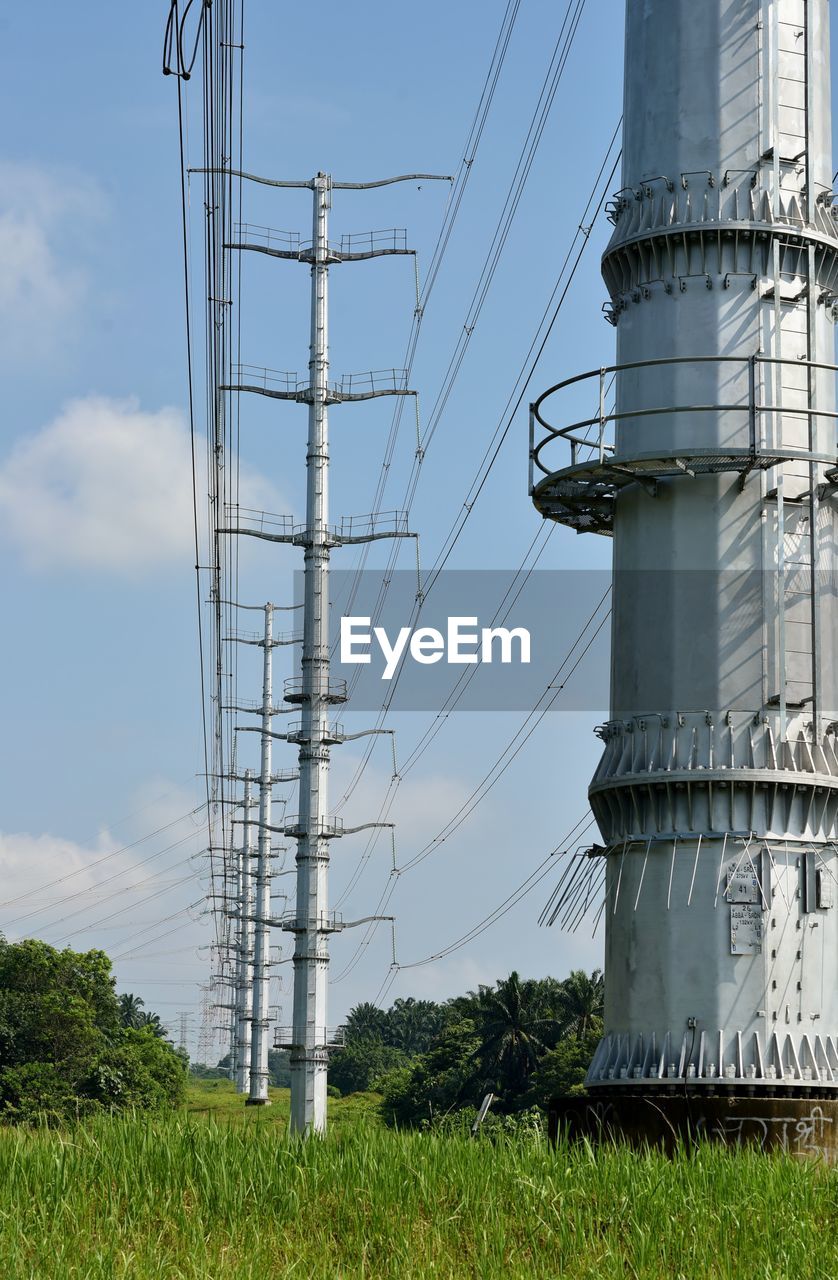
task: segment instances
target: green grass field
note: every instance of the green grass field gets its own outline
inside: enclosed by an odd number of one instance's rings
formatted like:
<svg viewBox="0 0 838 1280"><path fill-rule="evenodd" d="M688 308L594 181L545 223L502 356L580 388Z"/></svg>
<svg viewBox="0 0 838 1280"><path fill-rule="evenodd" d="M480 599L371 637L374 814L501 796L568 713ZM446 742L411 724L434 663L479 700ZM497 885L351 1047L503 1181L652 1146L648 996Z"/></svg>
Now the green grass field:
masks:
<svg viewBox="0 0 838 1280"><path fill-rule="evenodd" d="M195 1081L189 1085L186 1112L189 1116L212 1119L222 1124L231 1123L249 1125L257 1124L271 1128L276 1136L284 1136L288 1129L290 1108L290 1090L269 1088L271 1107L245 1107L233 1084L227 1080ZM330 1131L337 1135L363 1121L373 1126L380 1126L379 1110L380 1096L376 1094L356 1094L345 1099L341 1098L329 1099L329 1119Z"/></svg>
<svg viewBox="0 0 838 1280"><path fill-rule="evenodd" d="M224 1277L401 1280L423 1277L596 1278L651 1277L669 1280L831 1280L838 1275L838 1177L787 1159L708 1148L674 1160L620 1150L552 1150L538 1137L472 1141L465 1137L389 1132L370 1113L374 1098L336 1100L329 1138L297 1144L286 1137L287 1095L278 1090L273 1108L245 1110L225 1082L193 1086L186 1112L166 1118L101 1119L70 1131L0 1130L0 1277L4 1280L122 1280L220 1280Z"/></svg>

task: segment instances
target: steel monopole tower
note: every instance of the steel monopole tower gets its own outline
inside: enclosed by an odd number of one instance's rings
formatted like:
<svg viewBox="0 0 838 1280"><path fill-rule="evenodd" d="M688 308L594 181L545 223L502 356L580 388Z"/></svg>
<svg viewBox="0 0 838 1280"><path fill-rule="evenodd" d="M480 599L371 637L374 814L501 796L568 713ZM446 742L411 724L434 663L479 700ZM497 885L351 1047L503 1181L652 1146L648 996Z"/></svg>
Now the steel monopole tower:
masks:
<svg viewBox="0 0 838 1280"><path fill-rule="evenodd" d="M838 1087L838 606L836 598L836 433L834 339L838 277L838 235L833 205L827 0L627 0L622 187L608 208L615 229L601 263L617 342L616 365L554 386L533 405L532 497L541 514L571 527L613 536L613 613L610 717L598 731L605 747L589 793L605 857L606 1030L589 1070L588 1090L667 1095L675 1081L714 1095L829 1097Z"/></svg>

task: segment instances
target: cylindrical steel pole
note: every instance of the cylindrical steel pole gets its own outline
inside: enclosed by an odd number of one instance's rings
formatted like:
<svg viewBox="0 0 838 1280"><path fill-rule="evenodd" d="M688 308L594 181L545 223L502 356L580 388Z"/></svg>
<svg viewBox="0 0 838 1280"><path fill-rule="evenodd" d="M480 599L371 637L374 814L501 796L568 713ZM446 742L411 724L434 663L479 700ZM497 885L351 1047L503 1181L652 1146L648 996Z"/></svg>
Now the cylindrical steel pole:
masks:
<svg viewBox="0 0 838 1280"><path fill-rule="evenodd" d="M249 817L252 804L252 770L245 771L244 790L244 812L242 845L238 860L237 904L238 918L237 938L236 1007L237 1018L236 1031L236 1079L237 1091L243 1094L248 1092L249 1085L252 1003L251 970L253 955L252 834L253 827Z"/></svg>
<svg viewBox="0 0 838 1280"><path fill-rule="evenodd" d="M605 1033L588 1074L588 1087L637 1094L690 1080L696 1090L838 1097L838 912L833 891L838 875L838 599L835 582L838 513L835 478L834 302L838 285L838 237L832 181L827 0L705 0L698 24L693 0L628 0L622 186L611 208L615 228L602 263L618 331L613 441L539 482L535 502L565 523L614 533L611 716L599 730L606 747L589 792L606 856Z"/></svg>
<svg viewBox="0 0 838 1280"><path fill-rule="evenodd" d="M329 847L323 831L328 812L328 718L329 700L328 575L329 553L328 518L328 218L331 184L328 176L321 173L313 180L313 252L311 305L310 376L311 395L307 455L307 485L304 590L304 634L302 656L302 726L300 752L300 832L297 851L297 887L295 921L294 990L291 1059L291 1126L294 1133L323 1132L326 1122L327 1048L326 1014L328 970L328 901L327 886Z"/></svg>
<svg viewBox="0 0 838 1280"><path fill-rule="evenodd" d="M232 975L230 982L233 998L229 1003L224 1006L229 1012L229 1061L227 1071L227 1078L233 1081L237 1080L240 1062L239 1055L238 1030L239 1014L239 996L237 980L237 960L238 942L236 937L230 950L233 962ZM236 852L235 857L235 879L238 884L238 868L240 860L240 853Z"/></svg>
<svg viewBox="0 0 838 1280"><path fill-rule="evenodd" d="M267 603L265 607L263 685L258 851L255 893L253 979L253 1006L248 1105L269 1105L268 1088L268 979L269 947L268 942L270 902L271 809L272 789L271 779L272 765L272 630L273 604Z"/></svg>

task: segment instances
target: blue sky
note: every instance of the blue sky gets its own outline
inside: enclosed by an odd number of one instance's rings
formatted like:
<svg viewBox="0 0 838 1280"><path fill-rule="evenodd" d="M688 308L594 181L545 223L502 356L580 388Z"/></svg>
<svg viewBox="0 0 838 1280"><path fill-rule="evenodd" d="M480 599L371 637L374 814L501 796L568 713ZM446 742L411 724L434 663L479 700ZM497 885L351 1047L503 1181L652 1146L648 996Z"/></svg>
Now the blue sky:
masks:
<svg viewBox="0 0 838 1280"><path fill-rule="evenodd" d="M166 4L47 3L8 9L2 20L0 104L7 126L0 158L0 369L4 390L0 458L0 523L7 608L2 636L6 723L0 816L1 930L125 954L116 964L120 987L138 992L169 1021L188 1009L193 1050L212 929L202 906L205 834L187 814L200 803L203 781L189 477L175 82L159 73ZM410 171L455 172L506 5L499 0L396 6L369 0L354 11L328 0L317 11L248 0L245 31L244 168L273 177L308 178L321 168L346 181ZM600 0L585 12L496 276L426 460L412 516L426 565L433 562L513 387L621 111L622 0ZM398 884L394 899L399 960L410 963L445 947L502 902L585 811L585 788L597 760L596 712L553 712L544 719L502 778L464 824ZM563 7L546 0L524 0L444 266L427 312L412 379L426 422L466 315L550 56ZM518 728L521 714L454 713L397 793L397 858L404 863L446 825ZM443 997L516 969L532 975L597 964L601 943L535 926L549 881L494 927L438 964L400 973L390 994ZM401 365L414 303L412 266L399 258L335 268L331 284L332 374ZM515 568L540 525L527 497L527 418L522 407L449 564L457 569ZM304 372L308 357L308 271L251 254L243 267L242 357L248 363ZM255 507L300 514L306 411L252 397L242 410L243 489ZM600 219L533 380L532 391L613 358L613 331L603 320L598 260L610 228ZM332 411L334 515L370 511L393 405L385 401ZM438 233L447 190L429 183L334 195L332 233L400 225L426 267ZM290 602L296 554L242 539L242 600ZM309 233L310 195L249 186L244 193L245 221ZM333 1023L356 1001L374 997L389 970L390 942L382 930L332 996ZM556 529L540 568L608 568L610 544ZM376 817L392 771L384 743L345 808L347 822ZM386 882L389 851L378 844L343 907L348 917L369 914ZM359 836L334 846L334 899L354 876L365 843ZM396 506L413 456L413 427L407 414L387 490ZM394 717L398 757L405 760L432 718L416 711ZM200 96L196 80L187 91L190 163L200 164ZM339 800L361 754L347 746L335 752L333 796ZM258 696L258 660L248 652L240 658L240 693ZM334 941L334 972L343 969L360 939L348 933ZM201 191L193 185L191 235L200 259ZM368 724L370 715L346 711L348 730ZM288 1005L288 981L271 999ZM123 853L120 847L166 828Z"/></svg>

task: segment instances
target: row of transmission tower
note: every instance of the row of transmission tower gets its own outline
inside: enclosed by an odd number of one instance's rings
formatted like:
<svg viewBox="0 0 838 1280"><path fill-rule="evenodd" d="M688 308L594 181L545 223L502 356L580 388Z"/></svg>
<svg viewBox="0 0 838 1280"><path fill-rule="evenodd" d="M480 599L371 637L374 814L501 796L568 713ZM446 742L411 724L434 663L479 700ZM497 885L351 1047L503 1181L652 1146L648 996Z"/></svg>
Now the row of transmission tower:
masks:
<svg viewBox="0 0 838 1280"><path fill-rule="evenodd" d="M293 605L224 603L237 610L257 608L263 615L263 627L256 634L234 628L226 640L263 648L261 699L217 708L236 717L259 716L258 724L232 722L232 741L238 745L240 733L258 732L260 742L259 769L238 770L239 749L224 781L236 788L225 827L224 876L220 893L223 941L217 978L229 1041L231 1074L250 1105L268 1105L269 995L273 929L293 939L293 1004L290 1025L275 1025L273 1045L289 1051L291 1074L291 1127L295 1133L323 1132L326 1125L328 1056L341 1034L328 1026L327 1003L330 934L363 922L345 921L330 910L328 886L331 841L364 829L393 824L372 822L349 828L330 814L328 788L331 748L381 730L371 729L349 734L333 718L333 707L347 701L347 683L330 677L329 567L332 550L387 538L412 537L404 513L377 514L332 524L329 508L329 406L384 396L410 396L404 370L329 382L328 274L332 266L390 255L414 255L400 229L329 240L329 214L333 190L365 190L404 181L437 179L439 175L411 174L365 183L334 182L325 172L303 182L266 179L224 167L222 174L279 188L304 188L312 192L313 215L311 239L239 224L237 239L223 248L308 264L311 274L310 361L308 383L270 378L268 369L255 376L251 366L233 366L238 378L216 388L218 393L244 392L307 405L306 494L304 521L229 508L220 514L219 536L246 535L303 549L303 601ZM278 700L273 690L273 650L280 645L298 645L299 662ZM275 785L298 781L299 813L275 819L271 803ZM275 909L287 899L271 890L278 875L294 873L297 882L292 905ZM296 631L277 633L274 614L280 609L300 610L302 626ZM274 771L273 743L296 748L297 768ZM289 873L283 865L287 846L273 841L276 836L296 843L296 860ZM296 718L274 730L276 717L296 714ZM294 465L291 457L285 460L286 475Z"/></svg>

